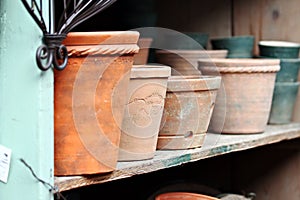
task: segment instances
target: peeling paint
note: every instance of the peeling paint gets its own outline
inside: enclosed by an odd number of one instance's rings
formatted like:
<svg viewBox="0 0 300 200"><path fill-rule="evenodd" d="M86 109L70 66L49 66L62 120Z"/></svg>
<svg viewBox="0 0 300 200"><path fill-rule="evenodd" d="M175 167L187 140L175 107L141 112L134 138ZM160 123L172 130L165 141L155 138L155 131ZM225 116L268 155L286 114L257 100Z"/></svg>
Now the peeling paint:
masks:
<svg viewBox="0 0 300 200"><path fill-rule="evenodd" d="M187 162L191 160L191 154L185 154L187 155L183 155L179 157L174 158L174 159L163 161L163 163L165 167L169 167L179 165Z"/></svg>

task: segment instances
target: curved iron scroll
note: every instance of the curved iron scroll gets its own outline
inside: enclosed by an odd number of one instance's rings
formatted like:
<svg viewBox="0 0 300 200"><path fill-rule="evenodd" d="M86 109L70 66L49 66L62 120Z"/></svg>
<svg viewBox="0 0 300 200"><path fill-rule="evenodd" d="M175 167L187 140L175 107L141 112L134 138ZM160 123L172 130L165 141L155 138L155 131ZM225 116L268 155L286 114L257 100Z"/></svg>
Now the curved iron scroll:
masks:
<svg viewBox="0 0 300 200"><path fill-rule="evenodd" d="M53 66L56 70L63 70L67 66L68 56L67 48L61 43L65 38L68 32L69 32L78 25L113 4L117 0L49 0L48 7L49 5L49 20L48 24L45 23L43 15L43 0L38 1L36 0L21 0L24 6L29 13L32 17L43 33L43 44L37 49L36 54L36 61L38 66L42 71L46 71ZM62 4L63 10L58 21L57 26L52 27L52 21L56 21L53 13L55 13L55 3Z"/></svg>

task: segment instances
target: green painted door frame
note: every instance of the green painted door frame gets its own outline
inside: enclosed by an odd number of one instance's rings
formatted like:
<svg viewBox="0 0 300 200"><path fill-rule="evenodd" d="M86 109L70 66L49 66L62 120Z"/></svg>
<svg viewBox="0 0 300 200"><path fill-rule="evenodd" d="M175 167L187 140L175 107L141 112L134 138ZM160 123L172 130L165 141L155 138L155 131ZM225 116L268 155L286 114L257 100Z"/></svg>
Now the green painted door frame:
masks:
<svg viewBox="0 0 300 200"><path fill-rule="evenodd" d="M38 177L53 185L54 181L53 168L54 164L53 123L53 71L49 70L45 72L40 71L37 67L35 60L35 54L36 50L41 43L42 33L29 14L28 14L20 0L0 0L0 144L12 150L12 156L9 175L7 183L0 182L0 200L52 200L54 195L49 192L49 188L36 180L33 176L30 171L20 160L22 157L32 168Z"/></svg>

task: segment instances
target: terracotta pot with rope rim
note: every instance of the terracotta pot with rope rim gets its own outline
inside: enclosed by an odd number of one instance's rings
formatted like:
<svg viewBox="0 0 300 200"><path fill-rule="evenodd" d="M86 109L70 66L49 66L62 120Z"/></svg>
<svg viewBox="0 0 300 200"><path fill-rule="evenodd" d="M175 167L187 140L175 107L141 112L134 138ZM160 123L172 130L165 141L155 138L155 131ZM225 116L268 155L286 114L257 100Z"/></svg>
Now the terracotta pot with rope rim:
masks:
<svg viewBox="0 0 300 200"><path fill-rule="evenodd" d="M121 127L124 111L128 85L130 77L130 71L133 64L133 58L140 48L137 45L139 33L134 31L126 31L122 32L70 32L64 42L68 50L69 55L69 59L67 67L64 71L55 71L54 76L54 125L55 139L54 137L55 149L54 155L55 161L54 175L59 176L95 174L111 172L116 168L121 131Z"/></svg>
<svg viewBox="0 0 300 200"><path fill-rule="evenodd" d="M231 59L225 59L199 60L198 63L199 70L204 74L209 75L215 75L219 74L222 78L222 83L224 86L225 90L219 90L214 111L209 129L214 132L218 132L233 134L240 134L261 133L265 131L267 124L270 112L276 75L280 68L280 59L243 59L233 58Z"/></svg>

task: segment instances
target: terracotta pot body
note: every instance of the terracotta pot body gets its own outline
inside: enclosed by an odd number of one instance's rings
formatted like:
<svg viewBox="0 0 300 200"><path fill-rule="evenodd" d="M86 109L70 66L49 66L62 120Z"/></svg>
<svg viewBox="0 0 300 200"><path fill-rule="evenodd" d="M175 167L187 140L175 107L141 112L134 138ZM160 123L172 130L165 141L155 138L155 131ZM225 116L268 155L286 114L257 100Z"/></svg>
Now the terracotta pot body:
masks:
<svg viewBox="0 0 300 200"><path fill-rule="evenodd" d="M134 55L134 65L143 65L147 64L148 60L149 53L149 49L153 40L152 38L140 38L138 42L138 45L140 49L138 53Z"/></svg>
<svg viewBox="0 0 300 200"><path fill-rule="evenodd" d="M217 92L220 86L221 81L220 77L200 76L171 76L168 81L168 86L165 104L158 141L158 149L183 149L194 148L202 146L205 134L206 133L214 106Z"/></svg>
<svg viewBox="0 0 300 200"><path fill-rule="evenodd" d="M224 89L219 91L214 111L209 129L213 132L235 134L241 134L260 133L264 132L267 124L271 107L273 93L276 75L280 68L280 60L276 59L212 59L211 61L203 60L199 60L199 68L203 74L212 75L220 74L222 78L222 85Z"/></svg>
<svg viewBox="0 0 300 200"><path fill-rule="evenodd" d="M234 37L219 38L211 39L212 48L218 50L223 49L227 49L228 53L227 57L230 58L252 58L253 56L254 40L254 36L232 36Z"/></svg>
<svg viewBox="0 0 300 200"><path fill-rule="evenodd" d="M172 67L172 75L199 75L201 74L199 70L198 69L198 59L205 58L209 59L214 58L225 58L227 55L228 51L226 50L168 50L170 51L164 50L157 50L156 53L156 57L158 62Z"/></svg>
<svg viewBox="0 0 300 200"><path fill-rule="evenodd" d="M269 120L269 124L284 124L289 123L292 121L292 117L297 96L299 86L299 82L277 82L275 85L274 93L272 103Z"/></svg>
<svg viewBox="0 0 300 200"><path fill-rule="evenodd" d="M259 55L264 57L277 58L293 58L295 59L299 57L300 45L300 44L292 42L282 41L260 41L258 44L259 51Z"/></svg>
<svg viewBox="0 0 300 200"><path fill-rule="evenodd" d="M201 194L186 192L170 192L166 193L160 194L156 196L155 200L189 200L218 200L218 198L213 197Z"/></svg>
<svg viewBox="0 0 300 200"><path fill-rule="evenodd" d="M122 121L125 107L127 91L134 54L138 52L137 42L139 37L139 32L126 31L124 32L109 32L69 33L64 42L68 50L69 54L68 67L63 71L55 71L54 84L54 103L55 157L55 168L54 172L55 176L82 175L87 174L106 173L114 170L117 162L119 144L121 132L120 128Z"/></svg>
<svg viewBox="0 0 300 200"><path fill-rule="evenodd" d="M297 82L298 78L298 74L300 65L300 59L280 59L280 70L277 74L276 78L276 82Z"/></svg>
<svg viewBox="0 0 300 200"><path fill-rule="evenodd" d="M150 159L154 157L156 149L158 134L163 111L167 87L167 80L171 73L170 67L154 65L140 65L138 66L134 65L131 72L131 77L128 90L128 99L126 104L125 113L123 120L119 154L118 161L126 161Z"/></svg>

